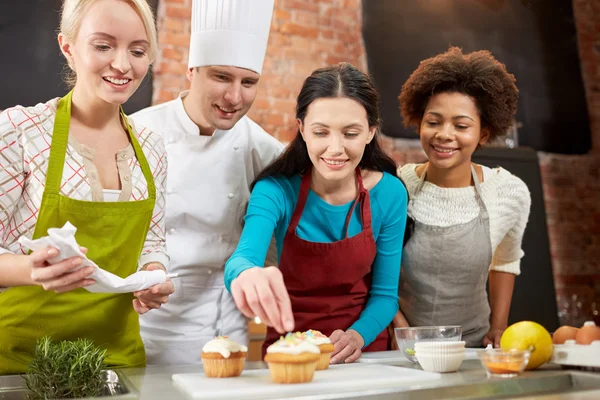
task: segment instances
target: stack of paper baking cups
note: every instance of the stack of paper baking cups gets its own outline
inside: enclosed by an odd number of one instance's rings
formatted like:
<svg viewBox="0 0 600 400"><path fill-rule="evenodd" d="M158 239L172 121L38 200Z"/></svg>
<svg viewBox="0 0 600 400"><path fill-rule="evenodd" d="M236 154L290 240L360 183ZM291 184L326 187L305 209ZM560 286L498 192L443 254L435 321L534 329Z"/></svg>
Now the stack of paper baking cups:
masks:
<svg viewBox="0 0 600 400"><path fill-rule="evenodd" d="M465 357L465 341L421 341L414 344L414 348L416 357L423 370L431 372L453 372L459 369Z"/></svg>

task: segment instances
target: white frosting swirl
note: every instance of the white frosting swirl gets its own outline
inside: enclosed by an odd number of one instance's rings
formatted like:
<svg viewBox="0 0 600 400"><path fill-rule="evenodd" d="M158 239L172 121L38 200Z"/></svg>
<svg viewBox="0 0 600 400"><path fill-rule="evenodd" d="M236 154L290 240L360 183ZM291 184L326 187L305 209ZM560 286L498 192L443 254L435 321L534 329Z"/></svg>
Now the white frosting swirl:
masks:
<svg viewBox="0 0 600 400"><path fill-rule="evenodd" d="M305 332L305 335L308 341L316 345L329 344L331 344L331 340L328 337L317 331L312 331L310 330Z"/></svg>
<svg viewBox="0 0 600 400"><path fill-rule="evenodd" d="M284 338L279 340L274 343L267 348L267 353L299 354L306 353L320 354L320 350L315 344L311 343L303 338L293 337L289 334Z"/></svg>
<svg viewBox="0 0 600 400"><path fill-rule="evenodd" d="M231 353L242 352L247 352L247 347L236 342L232 340L227 337L218 337L212 340L211 340L204 345L201 352L208 353L219 353L225 358L229 358Z"/></svg>

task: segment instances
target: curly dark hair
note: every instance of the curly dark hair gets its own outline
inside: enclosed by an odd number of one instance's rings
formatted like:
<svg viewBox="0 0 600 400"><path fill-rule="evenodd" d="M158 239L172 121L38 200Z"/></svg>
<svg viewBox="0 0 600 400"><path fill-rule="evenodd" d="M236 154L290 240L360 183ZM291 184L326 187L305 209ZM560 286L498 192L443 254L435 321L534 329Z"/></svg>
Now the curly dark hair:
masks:
<svg viewBox="0 0 600 400"><path fill-rule="evenodd" d="M473 98L481 119L481 128L487 128L490 132L490 141L506 134L512 123L517 108L518 94L515 77L507 71L505 65L494 58L490 52L485 50L464 54L459 47L450 47L448 51L431 58L424 60L403 85L399 97L401 113L405 127L414 126L418 128L421 123L427 103L433 95L445 92L455 92L464 94Z"/></svg>

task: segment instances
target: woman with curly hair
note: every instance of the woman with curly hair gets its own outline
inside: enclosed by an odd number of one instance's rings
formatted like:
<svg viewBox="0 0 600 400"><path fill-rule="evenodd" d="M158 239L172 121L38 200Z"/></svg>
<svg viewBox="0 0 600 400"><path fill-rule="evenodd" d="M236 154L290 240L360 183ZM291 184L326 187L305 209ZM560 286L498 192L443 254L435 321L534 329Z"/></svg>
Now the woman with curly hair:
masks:
<svg viewBox="0 0 600 400"><path fill-rule="evenodd" d="M398 169L399 176L406 182L410 196L408 211L415 223L413 232L404 250L399 291L400 310L394 320L393 326L458 325L463 326L463 338L471 348L491 344L497 347L507 323L515 276L520 274L521 244L530 209L530 194L524 182L503 168L490 168L472 163L471 156L477 148L505 134L511 125L516 111L518 92L513 75L486 50L466 54L454 47L444 53L423 61L404 84L399 97L404 125L416 127L423 148L430 161L423 164L408 164ZM488 278L490 292L489 303L486 292Z"/></svg>

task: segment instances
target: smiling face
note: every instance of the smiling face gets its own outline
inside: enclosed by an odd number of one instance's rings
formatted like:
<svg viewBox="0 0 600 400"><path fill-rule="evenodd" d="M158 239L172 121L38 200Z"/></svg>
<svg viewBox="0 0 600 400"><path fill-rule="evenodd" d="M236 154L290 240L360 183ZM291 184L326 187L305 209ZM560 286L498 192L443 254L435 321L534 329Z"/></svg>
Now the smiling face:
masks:
<svg viewBox="0 0 600 400"><path fill-rule="evenodd" d="M88 96L94 96L112 104L123 104L131 97L140 84L148 70L150 62L148 55L150 45L142 19L130 3L120 0L97 0L90 6L82 20L79 30L74 39L68 38L63 34L59 34L59 43L62 51L77 75L76 88Z"/></svg>
<svg viewBox="0 0 600 400"><path fill-rule="evenodd" d="M297 120L303 138L306 143L309 156L313 164L315 172L326 180L342 180L353 175L355 169L361 161L366 145L373 139L376 127L369 127L366 110L361 104L354 100L344 97L335 98L321 98L314 101L309 105L304 121Z"/></svg>
<svg viewBox="0 0 600 400"><path fill-rule="evenodd" d="M486 129L481 130L481 120L474 100L469 96L459 93L454 92L450 93L440 93L431 97L426 107L419 130L421 144L433 166L442 169L448 169L471 162L471 157L477 146L485 144L490 136Z"/></svg>
<svg viewBox="0 0 600 400"><path fill-rule="evenodd" d="M226 130L232 129L235 124L247 113L256 97L258 83L260 75L253 71L241 68L229 66L208 66L189 69L187 75L191 83L190 92L184 100L188 114L200 127L202 131L211 131L206 133L211 134L215 129Z"/></svg>

